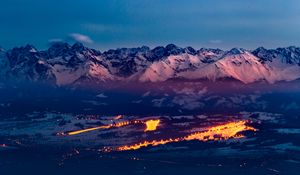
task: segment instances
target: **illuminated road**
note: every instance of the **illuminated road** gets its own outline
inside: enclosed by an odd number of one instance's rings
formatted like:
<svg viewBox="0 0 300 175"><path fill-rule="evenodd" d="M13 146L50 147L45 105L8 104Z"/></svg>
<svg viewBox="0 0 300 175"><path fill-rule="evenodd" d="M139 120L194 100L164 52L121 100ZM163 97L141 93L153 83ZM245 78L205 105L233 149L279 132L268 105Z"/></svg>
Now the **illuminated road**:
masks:
<svg viewBox="0 0 300 175"><path fill-rule="evenodd" d="M106 125L94 127L80 130L78 130L65 133L68 135L75 135L79 134L96 130L103 129L116 128L125 126L133 124L145 124L146 126L145 131L152 131L156 130L156 129L160 122L160 120L149 120L145 121L136 120L132 121L119 122L115 124Z"/></svg>

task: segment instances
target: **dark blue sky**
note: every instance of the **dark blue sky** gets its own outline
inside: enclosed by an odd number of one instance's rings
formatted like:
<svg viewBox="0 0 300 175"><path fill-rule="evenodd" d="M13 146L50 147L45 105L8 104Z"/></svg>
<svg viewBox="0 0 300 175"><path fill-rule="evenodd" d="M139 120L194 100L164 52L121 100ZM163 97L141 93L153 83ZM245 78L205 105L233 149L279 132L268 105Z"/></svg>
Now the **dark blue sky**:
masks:
<svg viewBox="0 0 300 175"><path fill-rule="evenodd" d="M190 45L196 48L205 47L231 48L235 47L254 48L259 46L274 47L293 45L300 46L300 0L294 0L183 0L61 0L1 0L0 11L0 45L5 48L9 48L30 43L42 49L47 47L49 41L63 40L71 42L75 40L84 42L88 46L103 50L110 48L139 46L144 45L152 46L174 43L180 46L186 46Z"/></svg>

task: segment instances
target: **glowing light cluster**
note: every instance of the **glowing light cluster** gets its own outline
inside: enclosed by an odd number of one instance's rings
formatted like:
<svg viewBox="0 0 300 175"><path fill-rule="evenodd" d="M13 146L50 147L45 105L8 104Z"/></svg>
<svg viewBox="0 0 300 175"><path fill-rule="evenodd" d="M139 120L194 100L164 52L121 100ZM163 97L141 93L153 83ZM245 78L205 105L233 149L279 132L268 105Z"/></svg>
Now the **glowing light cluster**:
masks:
<svg viewBox="0 0 300 175"><path fill-rule="evenodd" d="M158 125L159 125L160 121L161 120L149 120L145 122L146 126L145 132L148 131L152 131L156 130Z"/></svg>
<svg viewBox="0 0 300 175"><path fill-rule="evenodd" d="M136 150L142 148L140 147L154 146L161 145L174 142L186 141L195 140L205 141L212 140L225 140L231 138L240 138L244 137L243 135L239 134L238 133L242 131L256 131L256 129L252 127L246 125L246 121L238 121L236 122L231 122L224 124L208 128L207 129L206 131L201 132L193 133L184 137L166 139L164 140L160 140L146 141L132 145L128 145L122 146L116 148L117 151Z"/></svg>

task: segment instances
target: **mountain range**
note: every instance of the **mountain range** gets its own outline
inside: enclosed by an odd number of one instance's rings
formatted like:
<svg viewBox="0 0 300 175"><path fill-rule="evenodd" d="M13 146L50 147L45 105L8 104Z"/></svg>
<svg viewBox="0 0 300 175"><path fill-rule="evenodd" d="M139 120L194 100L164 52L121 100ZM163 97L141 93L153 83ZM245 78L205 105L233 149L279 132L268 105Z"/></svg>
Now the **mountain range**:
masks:
<svg viewBox="0 0 300 175"><path fill-rule="evenodd" d="M263 81L271 84L281 81L292 81L300 78L300 48L295 46L273 49L268 49L261 47L254 50L248 50L240 48L235 48L228 50L202 48L198 50L191 47L182 48L172 44L156 47L152 49L146 46L134 48L123 48L101 52L97 50L86 47L80 43L71 44L59 42L53 44L46 50L40 51L30 44L23 47L18 47L8 50L0 49L0 79L4 80L43 82L49 82L59 86L72 85L88 82L93 83L102 83L114 81L151 82L159 82L177 79L190 80L196 81L197 80L220 81L227 78L236 80L246 84Z"/></svg>

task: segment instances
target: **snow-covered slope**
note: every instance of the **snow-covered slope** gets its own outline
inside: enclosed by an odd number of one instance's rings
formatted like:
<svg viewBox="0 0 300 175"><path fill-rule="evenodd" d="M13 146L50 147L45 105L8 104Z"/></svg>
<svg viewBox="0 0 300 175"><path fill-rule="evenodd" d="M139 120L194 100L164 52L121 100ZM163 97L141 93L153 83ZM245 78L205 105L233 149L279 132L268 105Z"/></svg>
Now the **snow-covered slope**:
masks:
<svg viewBox="0 0 300 175"><path fill-rule="evenodd" d="M202 66L206 63L202 63L199 57L185 53L184 54L178 55L172 55L163 60L155 62L148 67L144 72L138 79L143 82L148 81L154 82L161 81L165 81L172 78L178 77L179 74L183 72L191 71L199 69Z"/></svg>
<svg viewBox="0 0 300 175"><path fill-rule="evenodd" d="M227 53L223 58L211 64L209 64L202 68L192 72L186 72L181 76L191 79L196 79L205 78L210 80L215 81L222 78L233 78L237 80L241 81L245 83L250 83L261 80L266 80L271 83L275 82L269 78L271 72L266 64L262 64L259 59L247 51L242 52L233 54L232 52Z"/></svg>
<svg viewBox="0 0 300 175"><path fill-rule="evenodd" d="M65 85L70 85L87 82L92 83L104 83L110 81L126 81L157 82L180 78L192 80L205 79L211 81L217 81L228 78L234 79L246 83L251 83L259 81L265 81L270 83L274 83L278 81L292 81L300 78L300 48L292 47L273 49L267 49L260 47L253 51L238 48L234 48L228 51L224 51L219 49L208 49L204 48L196 50L191 47L181 48L171 43L165 47L160 46L153 49L145 46L136 48L124 48L106 51L102 53L99 51L85 47L79 43L72 45L65 43L55 43L47 50L43 51L39 51L31 45L27 45L23 47L14 48L8 51L0 50L0 77L7 79L37 81L50 82L60 86Z"/></svg>
<svg viewBox="0 0 300 175"><path fill-rule="evenodd" d="M274 83L278 81L289 81L297 79L300 77L300 67L295 62L300 60L300 54L297 55L293 54L293 64L289 64L290 62L282 61L291 59L281 54L273 56L272 62L264 62L269 59L263 61L261 58L257 57L250 52L243 49L235 48L227 52L217 56L213 53L209 54L209 56L213 55L215 59L211 58L203 57L203 52L196 56L188 55L186 54L168 57L167 59L155 62L145 70L145 72L141 75L139 80L144 81L150 81L154 82L159 81L164 81L171 78L195 79L207 79L213 81L226 78L232 78L247 84L259 81L266 81L269 83ZM211 60L209 61L203 61L205 60Z"/></svg>
<svg viewBox="0 0 300 175"><path fill-rule="evenodd" d="M86 79L92 79L95 81L102 81L113 80L114 78L108 69L106 62L101 57L101 53L95 50L86 48L81 43L77 43L72 46L65 43L57 43L48 49L49 57L47 61L51 66L51 70L55 77L57 85L63 85L72 84L77 81L81 79L81 80Z"/></svg>

